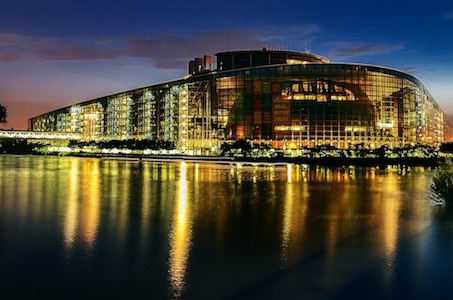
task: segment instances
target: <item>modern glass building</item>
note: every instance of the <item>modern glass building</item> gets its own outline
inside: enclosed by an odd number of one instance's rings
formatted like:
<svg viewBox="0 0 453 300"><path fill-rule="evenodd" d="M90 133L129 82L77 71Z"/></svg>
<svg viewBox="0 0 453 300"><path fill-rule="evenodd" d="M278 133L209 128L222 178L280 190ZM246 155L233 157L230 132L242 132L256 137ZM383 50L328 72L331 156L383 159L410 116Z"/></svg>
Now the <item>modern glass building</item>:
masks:
<svg viewBox="0 0 453 300"><path fill-rule="evenodd" d="M216 54L216 68L212 68L211 57L197 58L189 63L189 75L182 79L123 92L75 104L31 118L29 122L29 130L40 131L77 132L82 134L85 140L155 139L174 142L181 153L188 153L194 150L208 150L219 147L224 142L244 139L253 142L271 144L274 148L291 149L307 146L331 145L340 148L347 148L360 142L373 149L385 144L396 147L419 143L433 144L442 142L444 138L444 114L439 106L421 82L413 76L403 72L379 66L330 63L326 58L307 53L267 50L225 52Z"/></svg>

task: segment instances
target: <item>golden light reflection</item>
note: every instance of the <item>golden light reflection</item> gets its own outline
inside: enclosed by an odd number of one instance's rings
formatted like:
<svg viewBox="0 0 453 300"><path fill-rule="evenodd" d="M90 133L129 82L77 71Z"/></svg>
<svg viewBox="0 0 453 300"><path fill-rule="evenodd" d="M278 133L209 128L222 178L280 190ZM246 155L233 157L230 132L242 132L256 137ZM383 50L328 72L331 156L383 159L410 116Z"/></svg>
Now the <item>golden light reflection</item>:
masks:
<svg viewBox="0 0 453 300"><path fill-rule="evenodd" d="M348 170L340 169L333 171L331 169L327 176L332 181L335 195L335 201L329 202L327 219L329 220L327 226L327 250L329 263L333 263L336 256L337 246L344 234L352 234L354 231L354 225L360 218L356 210L356 206L358 205L358 198L351 195L356 195L356 192L352 190L351 186L347 183L350 179ZM344 224L348 224L347 230L345 232L345 228Z"/></svg>
<svg viewBox="0 0 453 300"><path fill-rule="evenodd" d="M292 164L288 164L287 167L287 180L290 184L292 180Z"/></svg>
<svg viewBox="0 0 453 300"><path fill-rule="evenodd" d="M191 237L192 233L191 222L190 204L188 200L187 181L187 166L185 162L182 162L180 166L180 175L176 202L170 235L169 239L170 243L169 272L169 278L171 290L173 296L180 297L184 290L186 273L191 243Z"/></svg>
<svg viewBox="0 0 453 300"><path fill-rule="evenodd" d="M119 171L119 176L115 178L115 182L110 185L117 191L111 196L119 195L119 198L115 199L112 196L112 200L114 200L115 211L117 215L117 226L118 239L124 241L127 239L128 229L128 221L130 210L129 200L131 187L130 181L131 177L131 163L127 163L120 165L116 165Z"/></svg>
<svg viewBox="0 0 453 300"><path fill-rule="evenodd" d="M307 214L308 184L301 184L298 180L294 183L290 182L286 182L286 189L283 207L283 220L281 236L281 258L283 265L288 266L298 261L303 254L305 231ZM303 171L297 164L296 166L288 165L289 170L287 172L292 174L287 178L292 178L293 173L297 178L301 175L297 175Z"/></svg>
<svg viewBox="0 0 453 300"><path fill-rule="evenodd" d="M90 160L83 163L83 172L85 175L82 181L82 195L80 213L81 220L80 221L81 238L89 250L91 250L95 244L98 230L100 215L100 191L99 160Z"/></svg>
<svg viewBox="0 0 453 300"><path fill-rule="evenodd" d="M20 197L20 194L26 195L25 199L32 199L34 195L38 192L33 186L33 182L32 177L33 173L33 168L28 165L26 169L20 171L16 170L8 169L8 164L0 166L0 178L6 181L2 183L0 180L0 185L3 187L15 187L10 189L6 189L6 194L2 193L0 200L5 199L22 199L25 197ZM27 201L21 200L23 201L11 201L7 207L2 205L8 204L6 203L0 202L2 206L0 206L3 209L8 209L16 212L18 220L24 221L33 216L33 212L27 204ZM25 160L29 162L31 158L25 158ZM6 168L10 172L4 172ZM37 175L43 175L42 173Z"/></svg>
<svg viewBox="0 0 453 300"><path fill-rule="evenodd" d="M73 159L71 162L70 170L70 174L68 182L68 188L67 201L66 216L64 224L64 243L67 250L69 253L72 249L75 241L78 224L77 220L78 216L78 199L79 187L78 183L79 173L79 160Z"/></svg>
<svg viewBox="0 0 453 300"><path fill-rule="evenodd" d="M242 166L241 164L237 164L237 168L236 172L237 182L240 184L242 181Z"/></svg>
<svg viewBox="0 0 453 300"><path fill-rule="evenodd" d="M99 223L100 213L100 191L99 162L95 160L84 161L82 166L79 159L71 160L70 175L68 181L68 192L66 202L66 212L63 232L65 245L68 256L69 255L79 237L84 244L88 251L92 251L96 241ZM79 171L81 167L83 172Z"/></svg>
<svg viewBox="0 0 453 300"><path fill-rule="evenodd" d="M257 183L258 176L257 173L258 166L254 166L253 169L253 175L252 179L253 183Z"/></svg>
<svg viewBox="0 0 453 300"><path fill-rule="evenodd" d="M152 224L151 219L151 213L150 215L152 205L152 201L150 183L151 173L149 164L142 164L142 178L143 182L141 186L142 188L142 197L141 201L142 205L141 211L142 215L141 232L142 239L141 237L140 241L143 242L141 249L143 249L143 253L145 253L144 249L146 246L145 242L150 233Z"/></svg>
<svg viewBox="0 0 453 300"><path fill-rule="evenodd" d="M380 241L382 242L386 264L384 279L389 285L392 282L394 273L396 252L398 239L401 208L402 200L398 177L395 173L390 173L386 181L386 185L383 187L382 192L383 198L379 199L381 205L380 209L383 214L380 214L382 226Z"/></svg>
<svg viewBox="0 0 453 300"><path fill-rule="evenodd" d="M115 224L116 238L118 242L118 245L124 246L123 242L127 237L128 219L130 206L129 201L131 185L130 183L131 177L131 163L114 161L104 161L101 168L103 181L105 187L102 191L103 193L102 197L108 201L105 204L111 212L107 215L109 219L107 221ZM120 251L124 250L117 247L115 250Z"/></svg>
<svg viewBox="0 0 453 300"><path fill-rule="evenodd" d="M291 184L287 184L286 196L285 199L283 213L284 213L283 217L282 236L282 260L283 264L288 265L288 249L290 241L290 236L293 224L293 216L294 202L293 187ZM289 172L289 166L288 169Z"/></svg>

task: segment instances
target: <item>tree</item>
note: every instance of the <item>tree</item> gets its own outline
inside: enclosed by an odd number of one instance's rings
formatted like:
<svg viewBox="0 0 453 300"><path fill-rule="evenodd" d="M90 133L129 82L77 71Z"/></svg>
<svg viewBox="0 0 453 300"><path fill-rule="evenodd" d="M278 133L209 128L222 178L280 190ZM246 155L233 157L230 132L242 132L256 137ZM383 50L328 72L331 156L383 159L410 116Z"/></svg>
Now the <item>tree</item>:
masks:
<svg viewBox="0 0 453 300"><path fill-rule="evenodd" d="M437 167L433 177L433 189L439 194L447 201L449 202L453 200L453 162L450 158L446 158L444 162Z"/></svg>
<svg viewBox="0 0 453 300"><path fill-rule="evenodd" d="M7 112L7 107L4 105L0 103L0 125L1 123L5 124L7 123L7 119L8 115Z"/></svg>

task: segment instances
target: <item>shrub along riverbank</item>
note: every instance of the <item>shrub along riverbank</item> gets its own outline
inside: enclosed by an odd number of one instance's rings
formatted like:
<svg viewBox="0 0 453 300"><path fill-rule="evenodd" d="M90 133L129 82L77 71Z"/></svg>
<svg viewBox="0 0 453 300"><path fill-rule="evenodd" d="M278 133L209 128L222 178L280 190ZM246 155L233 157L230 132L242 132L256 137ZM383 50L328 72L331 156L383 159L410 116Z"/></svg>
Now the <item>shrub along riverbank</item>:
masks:
<svg viewBox="0 0 453 300"><path fill-rule="evenodd" d="M451 158L447 158L441 162L436 169L435 173L433 177L433 189L444 198L447 204L451 204L453 200L453 162Z"/></svg>

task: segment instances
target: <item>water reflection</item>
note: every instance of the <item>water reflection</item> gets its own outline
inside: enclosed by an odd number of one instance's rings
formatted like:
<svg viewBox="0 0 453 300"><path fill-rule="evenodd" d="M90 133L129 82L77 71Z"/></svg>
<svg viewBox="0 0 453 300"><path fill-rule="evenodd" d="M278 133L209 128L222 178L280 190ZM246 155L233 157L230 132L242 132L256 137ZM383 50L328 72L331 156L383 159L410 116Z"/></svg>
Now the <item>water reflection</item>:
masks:
<svg viewBox="0 0 453 300"><path fill-rule="evenodd" d="M285 199L284 208L284 213L282 231L282 260L285 265L288 260L287 254L290 241L290 237L292 226L293 221L292 219L293 215L294 197L291 185L288 185L287 196Z"/></svg>
<svg viewBox="0 0 453 300"><path fill-rule="evenodd" d="M380 197L374 201L374 205L378 206L378 209L387 212L384 214L380 214L380 221L383 225L380 234L380 239L382 243L386 263L386 267L384 273L384 279L386 286L390 285L395 266L394 261L396 253L398 233L399 229L399 221L401 212L402 202L398 178L393 172L390 176L390 180L387 180L385 186L384 184L381 190L381 197Z"/></svg>
<svg viewBox="0 0 453 300"><path fill-rule="evenodd" d="M67 184L68 192L66 202L66 210L64 226L63 231L64 236L63 238L67 253L65 254L70 258L75 241L78 222L77 223L78 214L79 182L78 184L79 176L79 160L73 160L70 164L70 171L71 175L68 181L68 186Z"/></svg>
<svg viewBox="0 0 453 300"><path fill-rule="evenodd" d="M119 164L115 162L108 162L111 168L116 176L111 176L107 171L103 175L108 178L107 191L110 208L113 212L111 216L116 219L109 221L115 225L116 231L116 236L119 245L124 246L128 237L128 228L130 220L129 201L130 196L131 183L135 178L131 176L131 171L132 165L129 163L123 163ZM119 252L124 251L122 247L118 249Z"/></svg>
<svg viewBox="0 0 453 300"><path fill-rule="evenodd" d="M171 288L171 293L176 297L180 297L184 289L186 273L190 249L192 232L191 223L190 202L188 198L187 181L187 166L185 162L180 163L180 175L177 194L171 230L169 238L170 245L169 270L169 276Z"/></svg>
<svg viewBox="0 0 453 300"><path fill-rule="evenodd" d="M153 208L152 205L152 191L150 182L151 180L151 169L149 164L141 165L142 169L142 175L140 187L142 192L141 203L141 218L142 220L140 228L141 235L140 238L140 247L142 256L146 257L146 253L148 249L146 241L148 236L149 238L152 228L152 217L151 212Z"/></svg>
<svg viewBox="0 0 453 300"><path fill-rule="evenodd" d="M300 257L300 247L304 238L304 225L306 217L305 215L306 211L305 194L295 194L294 190L297 188L290 182L286 184L286 196L283 205L283 215L281 251L282 263L283 266L288 266L295 263Z"/></svg>
<svg viewBox="0 0 453 300"><path fill-rule="evenodd" d="M100 183L99 160L85 160L82 165L79 159L69 161L69 167L70 171L67 177L67 197L65 202L66 208L64 223L62 223L63 239L66 250L66 257L71 258L73 249L76 242L80 241L84 246L86 256L91 256L97 239L98 230L100 219L100 208L101 204L100 189Z"/></svg>
<svg viewBox="0 0 453 300"><path fill-rule="evenodd" d="M293 166L292 164L288 164L287 167L287 181L290 183L292 180L292 166Z"/></svg>
<svg viewBox="0 0 453 300"><path fill-rule="evenodd" d="M82 191L82 195L80 211L80 216L81 218L80 223L81 237L88 251L92 251L97 239L98 229L100 218L101 197L100 196L100 183L99 160L91 160L87 163L83 164L82 172L84 175L81 184L83 188Z"/></svg>
<svg viewBox="0 0 453 300"><path fill-rule="evenodd" d="M63 257L65 266L76 270L82 260L96 266L98 274L109 274L112 282L126 282L138 290L145 290L151 297L164 298L169 294L174 298L218 298L216 291L230 292L272 276L273 272L301 265L308 258L315 257L322 262L317 266L329 275L320 279L333 281L339 264L344 264L350 256L344 253L367 249L360 254L362 259L354 271L368 268L367 263L384 262L379 279L389 290L395 282L401 241L421 232L431 223L432 214L425 200L432 174L422 169L372 168L328 168L291 165L264 166L148 162L137 163L92 159L45 157L31 158L0 157L0 239L13 236L18 241L9 238L6 248L0 254L2 261L15 261L19 266L35 263L33 249L45 252L47 246L38 243L40 237L53 237L51 245L55 245L48 257ZM415 252L414 261L426 252L427 243L419 243ZM8 248L19 249L25 253L18 258L7 255L14 252ZM61 265L53 269L46 264L50 274L56 274ZM95 275L85 275L94 282L99 278L90 277ZM223 274L228 274L228 282L223 281ZM104 281L104 285L112 287L113 283Z"/></svg>

